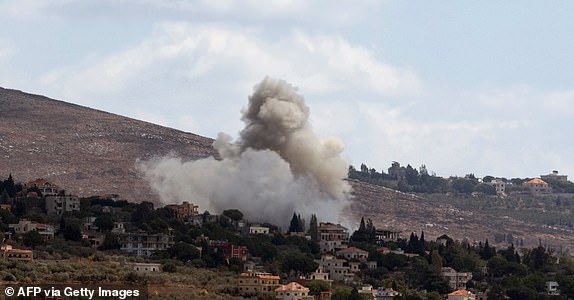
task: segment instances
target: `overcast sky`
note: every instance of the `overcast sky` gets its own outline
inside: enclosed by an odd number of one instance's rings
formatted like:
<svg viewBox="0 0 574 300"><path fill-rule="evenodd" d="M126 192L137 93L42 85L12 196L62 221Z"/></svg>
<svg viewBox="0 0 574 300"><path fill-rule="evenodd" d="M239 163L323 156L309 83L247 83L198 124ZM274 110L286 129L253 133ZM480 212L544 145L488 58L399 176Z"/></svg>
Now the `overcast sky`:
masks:
<svg viewBox="0 0 574 300"><path fill-rule="evenodd" d="M213 138L221 131L236 137L243 126L240 116L254 85L267 76L281 78L297 87L309 106L314 130L320 137L337 136L346 144L345 156L356 166L364 162L380 171L396 161L417 167L423 164L440 176L462 175L472 172L479 176L536 177L554 170L574 176L574 141L572 137L574 110L574 1L320 1L296 0L244 1L212 0L199 1L182 0L0 0L0 85L148 121Z"/></svg>

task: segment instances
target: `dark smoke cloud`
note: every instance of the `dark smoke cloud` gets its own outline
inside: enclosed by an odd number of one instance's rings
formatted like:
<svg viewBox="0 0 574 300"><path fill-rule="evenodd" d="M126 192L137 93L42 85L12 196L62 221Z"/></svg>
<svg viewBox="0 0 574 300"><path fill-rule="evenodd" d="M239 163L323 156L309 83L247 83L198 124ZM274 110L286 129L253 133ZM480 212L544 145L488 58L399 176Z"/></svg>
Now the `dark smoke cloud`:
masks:
<svg viewBox="0 0 574 300"><path fill-rule="evenodd" d="M180 203L184 201L190 201L200 205L200 209L218 213L227 208L238 208L252 221L270 222L285 225L295 210L305 216L314 213L323 218L335 221L339 219L339 215L349 198L350 186L342 179L346 178L348 163L339 156L343 150L343 144L340 140L332 138L321 140L313 132L309 124L309 109L294 87L281 80L266 78L255 87L253 93L249 98L249 104L243 113L242 119L246 125L235 144L229 135L220 133L214 144L220 155L222 160L211 158L185 162L181 158L167 157L139 163L140 169L164 203Z"/></svg>

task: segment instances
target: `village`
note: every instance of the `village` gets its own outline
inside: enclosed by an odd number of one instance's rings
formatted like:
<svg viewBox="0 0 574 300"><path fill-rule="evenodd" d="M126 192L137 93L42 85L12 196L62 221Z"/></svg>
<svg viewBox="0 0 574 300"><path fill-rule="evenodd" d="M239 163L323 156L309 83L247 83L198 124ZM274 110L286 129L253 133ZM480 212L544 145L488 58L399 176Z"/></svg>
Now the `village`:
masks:
<svg viewBox="0 0 574 300"><path fill-rule="evenodd" d="M305 221L295 213L287 232L273 224L250 223L239 210L231 208L220 214L200 213L199 206L189 202L168 205L156 209L148 202L133 204L120 199L119 195L103 195L83 199L67 193L56 185L43 179L35 179L24 184L5 187L1 205L3 233L2 256L3 260L31 261L44 259L34 252L63 235L66 241L78 242L84 247L105 251L115 251L129 257L141 257L141 261L126 263L126 267L137 273L172 272L177 268L170 263L162 263L162 259L176 259L201 268L226 267L237 273L234 284L226 288L229 294L257 299L311 300L344 299L401 299L414 293L424 299L487 299L492 290L488 288L488 280L497 272L504 277L510 265L499 266L489 263L498 256L495 248L488 246L488 240L477 244L455 241L445 235L426 241L423 232L420 237L412 232L408 238L403 232L390 229L376 229L370 221L362 220L356 231L352 232L345 226L327 221L319 222L314 214L305 231ZM506 264L526 262L532 258L532 252L523 252L522 257L513 248L500 253L509 257ZM538 293L549 296L560 296L560 286L557 280L546 280ZM460 258L449 251L461 251L465 246L469 260L461 263ZM542 265L557 261L547 253L542 253L545 258ZM410 277L419 272L424 275L416 280ZM423 269L412 269L418 263Z"/></svg>

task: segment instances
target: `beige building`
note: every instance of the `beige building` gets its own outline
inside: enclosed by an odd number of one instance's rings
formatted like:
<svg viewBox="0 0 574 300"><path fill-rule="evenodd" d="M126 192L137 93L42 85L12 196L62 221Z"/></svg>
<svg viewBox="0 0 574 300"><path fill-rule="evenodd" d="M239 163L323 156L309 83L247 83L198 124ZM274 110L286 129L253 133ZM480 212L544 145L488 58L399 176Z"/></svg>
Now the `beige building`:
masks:
<svg viewBox="0 0 574 300"><path fill-rule="evenodd" d="M354 247L350 247L337 251L336 254L338 257L342 257L348 260L355 259L361 261L366 261L368 258L369 253L367 251Z"/></svg>
<svg viewBox="0 0 574 300"><path fill-rule="evenodd" d="M472 279L472 273L470 272L458 272L452 268L450 267L443 267L441 272L442 276L446 278L448 281L451 288L455 290L462 290L466 288L466 283Z"/></svg>
<svg viewBox="0 0 574 300"><path fill-rule="evenodd" d="M331 255L323 255L319 263L319 267L325 272L329 274L330 279L336 281L349 282L353 280L355 274L351 270L348 262L344 259L339 259Z"/></svg>
<svg viewBox="0 0 574 300"><path fill-rule="evenodd" d="M26 233L30 231L37 231L40 235L44 237L45 240L52 240L54 237L55 229L55 225L38 223L29 220L23 219L17 224L9 224L9 228L12 228L16 234L22 234Z"/></svg>
<svg viewBox="0 0 574 300"><path fill-rule="evenodd" d="M506 184L503 180L499 179L494 179L488 183L490 185L494 187L497 195L501 195L505 194L506 188Z"/></svg>
<svg viewBox="0 0 574 300"><path fill-rule="evenodd" d="M275 290L279 285L280 277L273 275L269 273L257 272L246 272L240 274L237 280L237 285L240 295L255 295L261 292L271 292Z"/></svg>
<svg viewBox="0 0 574 300"><path fill-rule="evenodd" d="M2 257L5 261L6 259L10 260L14 260L29 261L33 260L33 251L31 250L15 249L10 245L3 245L1 246L0 247L0 252L2 253Z"/></svg>
<svg viewBox="0 0 574 300"><path fill-rule="evenodd" d="M276 299L281 300L314 300L314 297L309 295L309 289L295 282L292 282L286 285L282 285L275 289Z"/></svg>
<svg viewBox="0 0 574 300"><path fill-rule="evenodd" d="M159 263L131 263L127 264L132 268L133 271L138 272L142 272L146 273L151 272L161 272L161 264Z"/></svg>
<svg viewBox="0 0 574 300"><path fill-rule="evenodd" d="M531 191L531 193L535 195L538 194L547 193L551 192L551 190L548 184L544 181L538 178L534 178L522 184L526 187Z"/></svg>
<svg viewBox="0 0 574 300"><path fill-rule="evenodd" d="M339 249L343 249L347 247L347 245L349 238L348 229L339 224L327 223L321 222L318 228L320 239L320 248L322 253L330 252L334 252Z"/></svg>

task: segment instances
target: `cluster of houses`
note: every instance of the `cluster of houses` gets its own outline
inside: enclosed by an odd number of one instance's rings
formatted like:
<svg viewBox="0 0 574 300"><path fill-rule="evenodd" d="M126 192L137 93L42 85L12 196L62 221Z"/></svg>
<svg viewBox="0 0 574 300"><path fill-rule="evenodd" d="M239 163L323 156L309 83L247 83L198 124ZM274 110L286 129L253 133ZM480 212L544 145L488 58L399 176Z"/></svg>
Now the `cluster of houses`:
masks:
<svg viewBox="0 0 574 300"><path fill-rule="evenodd" d="M323 291L317 298L309 295L309 289L304 286L306 280L323 281L330 287L333 282L355 284L355 276L362 268L377 269L377 261L369 261L369 253L363 249L348 246L349 238L349 230L340 224L321 222L318 226L318 242L321 253L320 259L316 260L318 267L314 272L296 282L281 285L279 276L263 272L263 267L256 263L256 258L251 257L247 247L234 244L228 241L214 240L201 236L196 239L196 245L205 243L221 252L226 259L238 259L244 263L244 272L237 276L236 287L238 292L243 295L255 295L262 292L274 292L278 300L308 300L315 299L324 300L331 299L331 291ZM165 233L151 233L144 231L126 232L124 222L114 222L113 232L118 238L121 251L138 256L151 256L154 252L168 249L175 244L172 229ZM80 203L78 197L67 194L51 183L42 179L37 179L26 184L23 191L29 197L34 197L34 191L39 191L44 199L47 213L61 215L65 212L80 211ZM199 207L192 203L185 202L166 206L176 218L189 225L201 226L206 222L211 222L227 217L198 212ZM458 272L452 268L446 266L442 271L442 276L447 279L454 292L448 295L448 299L459 300L480 299L481 295L475 295L465 289L467 282L472 279L472 272ZM24 234L31 231L36 231L46 240L53 239L58 227L53 224L44 224L23 219L16 224L8 225L17 234ZM83 238L89 241L94 248L103 244L104 236L95 224L96 217L87 217L83 224ZM360 288L359 293L371 295L374 300L385 300L398 298L402 295L397 291L387 288L374 289L368 285ZM3 259L30 260L34 258L32 250L15 249L8 245L3 245L0 249ZM243 234L270 234L270 228L257 224L250 224L245 221L239 221L235 223L237 231ZM380 246L386 242L400 240L401 231L386 229L375 231L375 240ZM161 272L161 265L157 263L130 263L130 267L137 272ZM542 193L549 187L542 179L534 179L524 183L535 191ZM376 249L383 254L392 253L410 256L418 255L406 253L400 249L393 250L383 247ZM505 183L494 179L492 183L499 192L504 193ZM567 180L566 176L555 173L549 175L554 179ZM551 282L548 289L557 291L557 284ZM448 237L438 237L437 242L443 244ZM113 207L102 207L102 211L113 211ZM311 239L303 233L291 233Z"/></svg>
<svg viewBox="0 0 574 300"><path fill-rule="evenodd" d="M546 175L541 175L540 178L534 178L526 181L522 184L531 194L536 195L551 193L552 189L548 183L549 182L568 182L568 178L567 175L561 174L556 170L553 170L552 172ZM488 183L494 187L497 195L506 195L506 188L508 183L500 178L496 178Z"/></svg>

